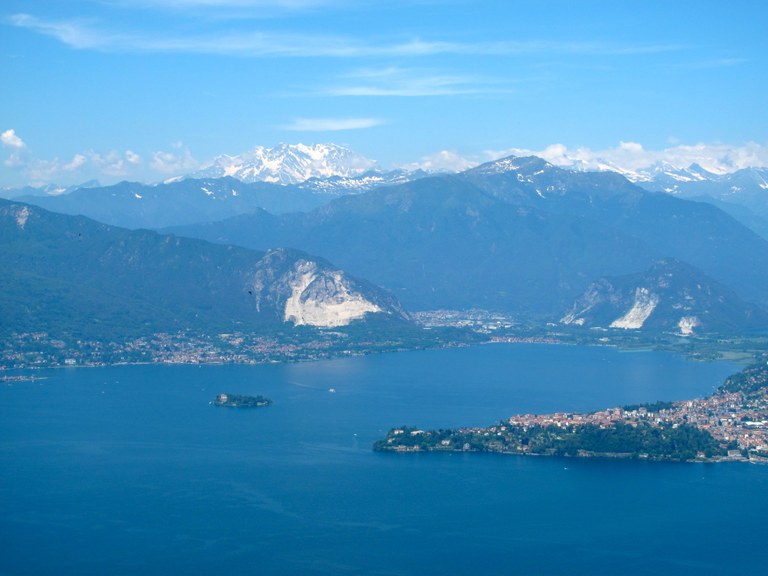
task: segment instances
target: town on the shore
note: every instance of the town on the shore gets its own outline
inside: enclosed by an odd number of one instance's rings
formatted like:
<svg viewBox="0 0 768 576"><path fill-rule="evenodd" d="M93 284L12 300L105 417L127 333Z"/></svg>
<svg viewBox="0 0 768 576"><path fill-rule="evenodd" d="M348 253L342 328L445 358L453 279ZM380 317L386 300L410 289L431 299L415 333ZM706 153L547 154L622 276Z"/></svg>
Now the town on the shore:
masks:
<svg viewBox="0 0 768 576"><path fill-rule="evenodd" d="M404 426L390 430L386 437L373 445L376 451L411 452L434 451L492 452L505 454L640 458L654 460L703 461L768 461L768 362L764 359L729 377L714 394L702 399L667 402L612 408L585 414L563 412L537 415L531 414L516 415L489 427L425 430Z"/></svg>

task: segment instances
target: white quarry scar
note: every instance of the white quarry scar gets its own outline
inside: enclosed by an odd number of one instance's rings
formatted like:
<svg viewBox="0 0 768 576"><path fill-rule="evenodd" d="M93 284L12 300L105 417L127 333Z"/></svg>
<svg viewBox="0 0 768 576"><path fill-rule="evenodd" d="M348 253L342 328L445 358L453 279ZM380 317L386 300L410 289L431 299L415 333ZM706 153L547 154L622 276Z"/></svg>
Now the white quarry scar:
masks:
<svg viewBox="0 0 768 576"><path fill-rule="evenodd" d="M682 335L687 336L692 335L696 327L699 326L699 319L694 316L685 316L687 317L682 317L678 323L678 326Z"/></svg>
<svg viewBox="0 0 768 576"><path fill-rule="evenodd" d="M19 210L16 215L16 222L18 226L21 230L24 230L27 221L30 214L29 208L25 206Z"/></svg>
<svg viewBox="0 0 768 576"><path fill-rule="evenodd" d="M284 321L292 321L296 325L308 325L322 327L334 327L347 325L352 321L362 318L367 312L382 312L381 308L365 299L359 293L350 293L339 273L333 273L331 277L333 281L334 293L323 295L323 299L305 298L304 293L316 278L315 271L309 271L297 276L295 280L291 285L292 292L285 305Z"/></svg>
<svg viewBox="0 0 768 576"><path fill-rule="evenodd" d="M613 321L610 325L611 328L635 329L640 329L659 303L659 297L649 292L648 288L637 288L635 292L635 300L633 305L627 313L621 317Z"/></svg>

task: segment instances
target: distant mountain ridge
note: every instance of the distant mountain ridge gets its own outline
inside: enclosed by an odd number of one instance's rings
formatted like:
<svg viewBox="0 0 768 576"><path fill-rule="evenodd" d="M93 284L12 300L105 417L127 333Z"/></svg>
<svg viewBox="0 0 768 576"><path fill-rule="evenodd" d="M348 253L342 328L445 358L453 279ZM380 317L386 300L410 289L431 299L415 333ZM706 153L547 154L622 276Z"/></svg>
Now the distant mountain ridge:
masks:
<svg viewBox="0 0 768 576"><path fill-rule="evenodd" d="M671 169L654 175L637 183L645 189L662 191L680 197L707 202L719 207L768 239L768 168L747 168L724 174L713 174L693 164L689 169Z"/></svg>
<svg viewBox="0 0 768 576"><path fill-rule="evenodd" d="M319 193L313 190L262 182L246 183L231 177L222 178L176 179L163 183L151 185L134 182L122 182L111 186L76 189L68 194L52 196L20 196L15 201L31 203L56 212L74 215L84 215L104 223L127 228L155 228L223 219L258 209L265 209L275 213L310 210L328 201L335 195Z"/></svg>
<svg viewBox="0 0 768 576"><path fill-rule="evenodd" d="M83 214L117 225L135 227L160 227L215 220L246 212L255 206L242 202L230 201L226 210L223 205L200 207L194 184L180 184L187 180L206 180L216 187L215 180L226 178L249 184L283 186L286 194L265 194L261 189L257 207L278 213L296 210L307 211L337 196L362 193L384 186L397 185L436 174L417 169L382 170L375 162L343 146L335 144L281 144L271 148L260 146L239 155L219 155L203 168L190 174L177 176L158 184L147 185L134 182L129 184L142 197L152 196L155 204L167 185L176 205L167 200L164 207L149 208L123 202L119 209L106 208L107 200L95 190L115 188L92 182L66 187L53 186L0 189L0 196L33 203L66 213ZM567 172L619 174L631 182L649 191L660 191L687 198L707 202L717 206L762 236L768 239L768 168L747 168L731 172L715 169L709 170L695 163L684 168L663 160L642 168L628 168L607 160L589 162L573 159L567 167L559 166ZM510 157L489 162L466 171L478 177L481 171L500 170L511 161ZM186 202L179 195L179 185L189 192L189 214L183 214ZM51 202L48 196L60 196L71 197ZM92 194L82 193L85 188L94 189ZM114 186L125 188L129 183L123 182ZM313 199L309 192L319 195Z"/></svg>

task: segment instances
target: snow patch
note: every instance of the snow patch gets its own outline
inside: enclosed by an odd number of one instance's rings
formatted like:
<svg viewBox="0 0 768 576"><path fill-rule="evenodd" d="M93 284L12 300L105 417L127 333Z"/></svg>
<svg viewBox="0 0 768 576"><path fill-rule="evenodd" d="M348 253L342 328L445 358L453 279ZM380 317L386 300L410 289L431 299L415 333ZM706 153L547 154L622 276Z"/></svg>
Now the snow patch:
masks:
<svg viewBox="0 0 768 576"><path fill-rule="evenodd" d="M629 311L621 317L613 321L610 325L611 328L634 329L640 329L652 313L659 303L659 299L658 295L652 293L646 288L638 287L635 292L635 299L633 304Z"/></svg>

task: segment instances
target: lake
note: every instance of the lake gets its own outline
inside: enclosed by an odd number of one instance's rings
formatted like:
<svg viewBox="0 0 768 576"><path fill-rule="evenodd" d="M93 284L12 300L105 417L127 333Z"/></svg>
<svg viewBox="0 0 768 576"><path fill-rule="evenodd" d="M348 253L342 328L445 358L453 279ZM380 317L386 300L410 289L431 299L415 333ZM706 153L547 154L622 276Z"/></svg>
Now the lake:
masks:
<svg viewBox="0 0 768 576"><path fill-rule="evenodd" d="M41 371L47 380L0 385L0 575L300 574L304 575L599 574L710 574L763 573L768 562L768 466L741 464L684 464L469 454L380 454L371 451L371 444L393 426L447 427L491 424L518 412L588 411L632 403L690 398L709 394L739 367L733 364L690 362L679 356L654 352L621 352L610 348L507 344L346 358L308 363L255 366L129 366ZM251 410L216 408L208 403L220 392L266 395L275 405Z"/></svg>

